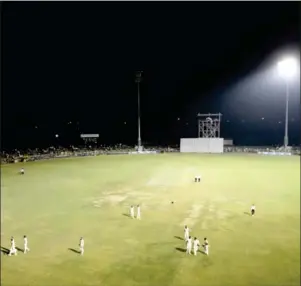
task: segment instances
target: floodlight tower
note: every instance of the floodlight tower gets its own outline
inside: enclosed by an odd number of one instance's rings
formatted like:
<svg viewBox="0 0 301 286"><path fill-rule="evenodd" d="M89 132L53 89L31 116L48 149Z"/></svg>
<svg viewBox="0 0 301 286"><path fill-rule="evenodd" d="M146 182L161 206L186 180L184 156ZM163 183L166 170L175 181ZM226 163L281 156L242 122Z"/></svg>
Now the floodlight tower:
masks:
<svg viewBox="0 0 301 286"><path fill-rule="evenodd" d="M140 83L142 80L142 71L137 71L136 73L136 77L135 82L137 83L138 91L138 151L142 151L141 138L141 130L140 113Z"/></svg>
<svg viewBox="0 0 301 286"><path fill-rule="evenodd" d="M198 115L197 113L198 121L198 137L201 138L220 138L220 127L222 114L220 113L216 113L210 114L212 113L203 114L199 113Z"/></svg>
<svg viewBox="0 0 301 286"><path fill-rule="evenodd" d="M288 131L288 117L289 91L289 79L294 76L297 71L297 61L293 58L288 58L278 62L278 69L280 76L284 79L286 87L286 97L285 116L285 120L284 141L284 147L286 150L289 144Z"/></svg>

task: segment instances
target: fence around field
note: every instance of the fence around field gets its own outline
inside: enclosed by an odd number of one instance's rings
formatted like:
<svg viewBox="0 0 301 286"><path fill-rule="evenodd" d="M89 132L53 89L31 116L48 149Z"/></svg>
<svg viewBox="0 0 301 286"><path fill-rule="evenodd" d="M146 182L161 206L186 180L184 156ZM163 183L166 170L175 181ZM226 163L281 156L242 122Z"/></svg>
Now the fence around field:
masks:
<svg viewBox="0 0 301 286"><path fill-rule="evenodd" d="M112 155L138 154L134 148L123 148L125 149L114 150L110 149L80 150L79 149L75 150L55 150L47 152L40 153L30 152L30 154L24 153L13 154L1 153L1 163L5 164L22 162L26 161L26 162L42 160L46 160L58 158L83 157L89 156ZM300 148L291 148L289 152L284 152L284 150L280 148L262 147L230 146L228 147L224 147L224 153L246 153L268 155L300 155ZM148 148L148 152L144 153L164 153L179 152L179 148L154 148Z"/></svg>

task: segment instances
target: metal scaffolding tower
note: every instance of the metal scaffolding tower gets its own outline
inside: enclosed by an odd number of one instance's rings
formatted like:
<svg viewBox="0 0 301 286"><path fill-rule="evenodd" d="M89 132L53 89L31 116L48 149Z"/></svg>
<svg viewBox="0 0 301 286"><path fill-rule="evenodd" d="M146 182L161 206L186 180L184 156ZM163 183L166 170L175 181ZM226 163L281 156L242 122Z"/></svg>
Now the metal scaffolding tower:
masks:
<svg viewBox="0 0 301 286"><path fill-rule="evenodd" d="M214 114L209 113L205 114L200 114L200 113L197 115L198 119L198 137L207 138L220 138L220 126L222 114L220 113L212 113Z"/></svg>

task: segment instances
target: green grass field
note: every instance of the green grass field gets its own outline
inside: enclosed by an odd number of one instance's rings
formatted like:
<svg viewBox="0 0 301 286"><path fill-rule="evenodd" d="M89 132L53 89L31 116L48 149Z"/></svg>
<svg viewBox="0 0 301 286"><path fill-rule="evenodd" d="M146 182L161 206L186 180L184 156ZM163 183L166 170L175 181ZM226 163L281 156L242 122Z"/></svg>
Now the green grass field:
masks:
<svg viewBox="0 0 301 286"><path fill-rule="evenodd" d="M26 175L22 176L17 173L24 164L18 164L2 166L1 194L2 226L1 247L10 248L10 236L14 236L18 247L23 248L23 234L27 235L31 252L27 254L20 253L16 256L1 255L1 282L3 286L14 285L50 285L147 286L187 286L216 285L221 286L268 285L291 286L300 284L300 157L264 157L249 155L175 155L163 155L103 156L91 158L79 158L25 163ZM192 230L192 236L197 236L201 242L206 235L211 245L209 257L201 253L191 257L180 250L186 246L177 236L183 237L183 228L186 223ZM126 216L131 204L141 204L142 221L131 219ZM80 236L85 237L85 253L82 257L68 248L77 249ZM254 202L257 208L256 217L249 216L250 205ZM202 174L202 183L193 183L194 175Z"/></svg>

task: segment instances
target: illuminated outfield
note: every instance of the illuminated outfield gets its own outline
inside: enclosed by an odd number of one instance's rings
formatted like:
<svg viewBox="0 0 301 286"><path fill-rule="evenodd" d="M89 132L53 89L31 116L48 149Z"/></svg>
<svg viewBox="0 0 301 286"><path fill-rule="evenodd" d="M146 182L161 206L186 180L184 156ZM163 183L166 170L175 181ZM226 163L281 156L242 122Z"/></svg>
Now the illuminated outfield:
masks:
<svg viewBox="0 0 301 286"><path fill-rule="evenodd" d="M3 215L1 246L9 249L9 236L14 235L18 247L23 248L22 235L27 234L31 252L25 255L21 253L16 257L1 256L1 280L3 286L28 285L99 285L111 286L122 285L130 286L141 285L195 286L208 285L232 286L239 285L300 285L300 157L264 157L249 155L176 155L103 156L91 158L79 158L25 163L26 176L17 174L22 164L2 166L1 199ZM210 255L187 256L181 250L185 243L176 236L182 237L184 223L192 228L192 234L201 240L206 236L211 244ZM129 219L126 215L131 204L141 204L142 221ZM67 248L77 248L80 236L84 236L86 245L83 258ZM254 201L258 212L255 217L248 216L249 208ZM199 174L204 178L200 184L193 183L193 177Z"/></svg>

